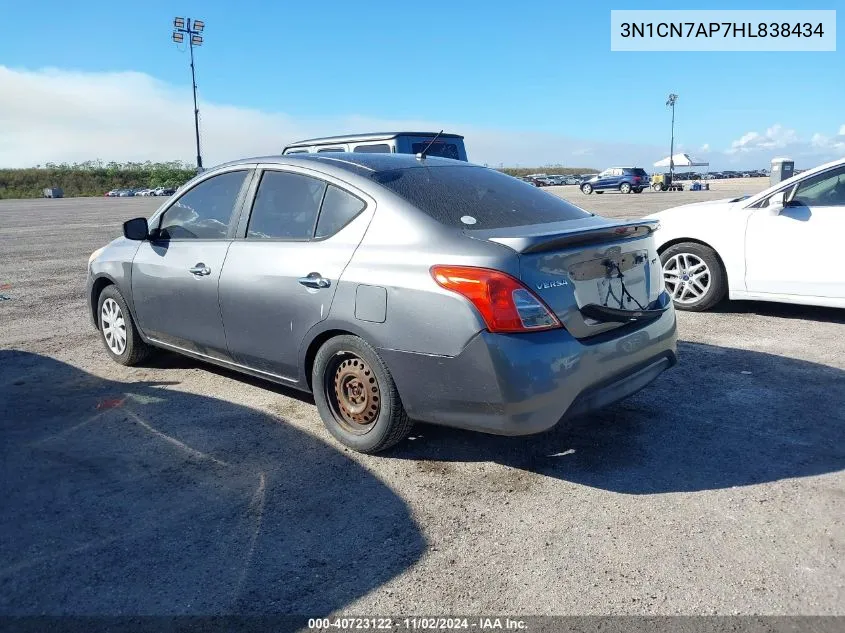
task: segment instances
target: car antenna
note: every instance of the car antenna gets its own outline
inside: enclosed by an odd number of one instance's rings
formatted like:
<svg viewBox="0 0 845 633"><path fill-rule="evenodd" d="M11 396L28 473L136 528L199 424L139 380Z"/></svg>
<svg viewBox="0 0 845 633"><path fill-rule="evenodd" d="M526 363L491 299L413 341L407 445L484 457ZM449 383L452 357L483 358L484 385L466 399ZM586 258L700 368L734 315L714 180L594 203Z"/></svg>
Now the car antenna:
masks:
<svg viewBox="0 0 845 633"><path fill-rule="evenodd" d="M443 132L442 128L422 151L415 156L419 160L423 160L426 158L426 154L429 149L440 136Z"/></svg>

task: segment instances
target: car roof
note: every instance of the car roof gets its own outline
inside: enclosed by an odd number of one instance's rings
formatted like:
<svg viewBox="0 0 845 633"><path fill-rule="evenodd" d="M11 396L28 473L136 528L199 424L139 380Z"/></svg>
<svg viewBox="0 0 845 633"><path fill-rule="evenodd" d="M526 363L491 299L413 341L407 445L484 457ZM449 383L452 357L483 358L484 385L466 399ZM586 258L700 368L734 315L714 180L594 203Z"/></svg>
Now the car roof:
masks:
<svg viewBox="0 0 845 633"><path fill-rule="evenodd" d="M418 167L450 166L455 167L480 167L477 165L459 160L430 156L419 160L414 154L392 153L367 153L333 152L319 154L319 153L276 155L240 159L216 166L209 171L231 166L255 164L255 163L270 164L313 166L319 165L333 170L341 170L367 176L379 172Z"/></svg>
<svg viewBox="0 0 845 633"><path fill-rule="evenodd" d="M303 140L288 144L285 149L302 146L321 144L342 143L386 140L390 140L402 136L414 136L433 137L437 135L437 132L409 132L386 132L346 135L323 137ZM449 133L441 133L438 138L443 138L464 139L461 135Z"/></svg>

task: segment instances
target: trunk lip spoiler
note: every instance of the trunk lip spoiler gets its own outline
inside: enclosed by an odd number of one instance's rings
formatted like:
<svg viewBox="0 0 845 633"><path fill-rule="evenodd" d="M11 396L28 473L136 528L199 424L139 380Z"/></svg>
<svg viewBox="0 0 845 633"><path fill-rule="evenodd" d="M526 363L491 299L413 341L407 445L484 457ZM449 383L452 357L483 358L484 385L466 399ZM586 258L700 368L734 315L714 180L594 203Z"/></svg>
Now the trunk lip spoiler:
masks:
<svg viewBox="0 0 845 633"><path fill-rule="evenodd" d="M516 232L525 231L524 235L507 236L507 228L488 230L464 230L465 234L471 237L483 239L505 246L521 254L527 254L568 247L608 241L621 241L638 238L654 233L660 226L659 219L642 219L623 222L609 222L585 226L579 226L568 229L561 227L559 222L553 225L538 225L510 227ZM638 229L646 229L646 233L629 234L632 230L636 233Z"/></svg>

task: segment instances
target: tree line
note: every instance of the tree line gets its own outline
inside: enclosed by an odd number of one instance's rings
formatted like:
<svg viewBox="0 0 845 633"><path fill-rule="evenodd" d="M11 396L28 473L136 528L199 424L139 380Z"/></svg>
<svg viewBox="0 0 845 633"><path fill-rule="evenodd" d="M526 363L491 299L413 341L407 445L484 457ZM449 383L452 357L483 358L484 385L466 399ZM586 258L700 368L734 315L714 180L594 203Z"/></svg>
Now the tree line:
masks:
<svg viewBox="0 0 845 633"><path fill-rule="evenodd" d="M65 197L100 196L113 189L130 189L164 187L178 188L196 174L196 166L180 161L158 162L103 162L98 160L79 163L46 164L24 169L0 169L0 199L41 197L44 188L57 187L62 189ZM567 174L583 174L597 172L592 168L563 167L559 165L541 167L506 167L499 170L513 176L522 176L533 173Z"/></svg>
<svg viewBox="0 0 845 633"><path fill-rule="evenodd" d="M196 167L181 161L157 162L117 162L87 161L80 163L49 163L32 168L16 169L0 169L0 199L41 197L44 188L57 187L62 189L65 197L86 196L101 196L111 189L130 189L180 186L196 174Z"/></svg>

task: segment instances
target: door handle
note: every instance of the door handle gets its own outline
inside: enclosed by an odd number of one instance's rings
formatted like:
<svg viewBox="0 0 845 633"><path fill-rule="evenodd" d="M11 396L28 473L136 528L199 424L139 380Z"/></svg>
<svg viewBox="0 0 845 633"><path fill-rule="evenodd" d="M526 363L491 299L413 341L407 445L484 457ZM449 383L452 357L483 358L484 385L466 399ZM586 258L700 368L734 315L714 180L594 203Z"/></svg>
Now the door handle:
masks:
<svg viewBox="0 0 845 633"><path fill-rule="evenodd" d="M318 272L311 272L307 276L299 278L298 281L301 285L311 288L328 288L331 284L330 280L323 277Z"/></svg>
<svg viewBox="0 0 845 633"><path fill-rule="evenodd" d="M207 267L204 263L197 263L195 266L189 269L189 272L196 276L206 276L211 273L211 269Z"/></svg>

